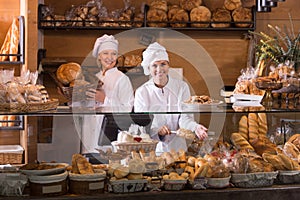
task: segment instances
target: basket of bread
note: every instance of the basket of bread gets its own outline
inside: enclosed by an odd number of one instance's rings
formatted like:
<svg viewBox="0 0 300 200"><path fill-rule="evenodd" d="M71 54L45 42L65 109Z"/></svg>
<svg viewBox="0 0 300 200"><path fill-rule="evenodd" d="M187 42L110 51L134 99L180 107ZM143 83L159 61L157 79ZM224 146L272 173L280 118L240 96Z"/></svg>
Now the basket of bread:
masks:
<svg viewBox="0 0 300 200"><path fill-rule="evenodd" d="M113 141L112 144L115 149L129 152L134 151L138 151L142 149L146 152L155 151L158 141L156 140L151 139L149 135L145 133L143 133L139 135L136 134L128 131L122 131L118 133L117 141Z"/></svg>
<svg viewBox="0 0 300 200"><path fill-rule="evenodd" d="M69 192L73 194L92 194L103 193L104 191L105 186L106 172L104 169L98 168L94 166L90 163L88 161L85 157L80 154L74 154L72 157L72 166L69 172Z"/></svg>
<svg viewBox="0 0 300 200"><path fill-rule="evenodd" d="M22 70L20 77L14 77L14 70L1 70L0 73L0 111L23 112L29 112L42 111L47 110L56 109L59 103L57 99L51 99L46 89L43 85L37 84L38 72L31 72L28 70Z"/></svg>
<svg viewBox="0 0 300 200"><path fill-rule="evenodd" d="M298 161L294 160L285 148L280 148L267 137L268 127L268 121L265 113L250 113L247 115L243 115L239 122L239 132L231 134L231 142L238 151L234 159L233 171L231 175L231 182L237 187L264 187L273 185L275 180L278 178L279 171L285 171L285 174L296 175L290 171L300 170Z"/></svg>

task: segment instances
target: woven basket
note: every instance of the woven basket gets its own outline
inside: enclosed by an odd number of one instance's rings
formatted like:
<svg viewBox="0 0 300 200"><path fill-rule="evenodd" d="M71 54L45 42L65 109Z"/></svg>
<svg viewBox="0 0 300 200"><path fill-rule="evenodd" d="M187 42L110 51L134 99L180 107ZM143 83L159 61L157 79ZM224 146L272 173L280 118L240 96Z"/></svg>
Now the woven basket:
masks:
<svg viewBox="0 0 300 200"><path fill-rule="evenodd" d="M108 185L108 189L110 192L117 193L126 193L139 192L143 190L146 186L148 182L146 179L142 179L140 180L122 180L110 181Z"/></svg>
<svg viewBox="0 0 300 200"><path fill-rule="evenodd" d="M187 183L187 180L177 180L165 179L167 180L163 180L163 186L165 190L174 191L183 190L185 187Z"/></svg>
<svg viewBox="0 0 300 200"><path fill-rule="evenodd" d="M233 183L235 187L245 188L264 187L272 186L277 176L278 172L258 172L256 173L237 174L234 174L236 173L231 174L231 183Z"/></svg>
<svg viewBox="0 0 300 200"><path fill-rule="evenodd" d="M155 151L158 141L148 142L119 142L116 141L112 142L112 144L117 150L121 150L129 152L134 151L140 151L142 149L146 152Z"/></svg>
<svg viewBox="0 0 300 200"><path fill-rule="evenodd" d="M0 164L20 164L22 163L23 153L24 149L19 145L1 145L0 148Z"/></svg>
<svg viewBox="0 0 300 200"><path fill-rule="evenodd" d="M59 104L59 103L58 99L52 99L47 102L43 103L5 103L0 105L0 111L21 112L30 112L43 111L56 109Z"/></svg>

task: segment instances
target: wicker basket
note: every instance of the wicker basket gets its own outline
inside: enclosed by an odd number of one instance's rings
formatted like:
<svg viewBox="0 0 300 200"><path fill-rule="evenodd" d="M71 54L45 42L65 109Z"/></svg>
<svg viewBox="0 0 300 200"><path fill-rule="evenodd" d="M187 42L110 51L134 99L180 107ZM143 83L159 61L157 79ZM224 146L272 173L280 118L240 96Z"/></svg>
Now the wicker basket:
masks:
<svg viewBox="0 0 300 200"><path fill-rule="evenodd" d="M110 181L108 185L108 190L109 192L118 193L126 193L139 192L144 190L144 189L147 185L148 181L145 179L142 179L138 180L122 180Z"/></svg>
<svg viewBox="0 0 300 200"><path fill-rule="evenodd" d="M116 141L112 142L113 147L118 150L121 150L129 152L134 151L138 151L142 149L146 152L155 151L158 141L146 142L119 142Z"/></svg>
<svg viewBox="0 0 300 200"><path fill-rule="evenodd" d="M164 179L163 182L163 186L165 190L175 191L182 190L184 189L187 183L187 180L178 180Z"/></svg>
<svg viewBox="0 0 300 200"><path fill-rule="evenodd" d="M277 177L275 181L276 184L296 184L300 183L300 170L286 171L281 171L281 169L278 173Z"/></svg>
<svg viewBox="0 0 300 200"><path fill-rule="evenodd" d="M0 164L20 164L22 163L23 153L24 149L19 145L0 145Z"/></svg>
<svg viewBox="0 0 300 200"><path fill-rule="evenodd" d="M58 99L52 99L47 102L43 103L5 103L0 105L0 111L21 112L33 112L51 110L56 109L59 104L59 103Z"/></svg>
<svg viewBox="0 0 300 200"><path fill-rule="evenodd" d="M231 174L231 180L230 180L234 185L234 186L242 188L248 188L261 187L265 187L272 186L277 176L278 172L258 172L256 173L237 174L234 174L236 173Z"/></svg>
<svg viewBox="0 0 300 200"><path fill-rule="evenodd" d="M68 190L68 186L67 181L68 172L66 170L64 173L52 175L38 176L33 175L29 176L30 195L33 196L58 196L66 194Z"/></svg>
<svg viewBox="0 0 300 200"><path fill-rule="evenodd" d="M103 171L102 173L88 174L79 174L69 173L69 192L73 194L95 194L104 193L105 184L106 172L102 170Z"/></svg>

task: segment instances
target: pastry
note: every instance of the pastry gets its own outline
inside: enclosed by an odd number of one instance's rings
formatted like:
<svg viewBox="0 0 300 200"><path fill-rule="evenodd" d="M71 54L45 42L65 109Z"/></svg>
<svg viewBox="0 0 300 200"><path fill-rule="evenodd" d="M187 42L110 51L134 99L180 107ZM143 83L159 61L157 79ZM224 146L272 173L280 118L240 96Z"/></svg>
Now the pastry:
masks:
<svg viewBox="0 0 300 200"><path fill-rule="evenodd" d="M146 167L144 162L140 159L131 159L128 164L130 174L131 173L144 173L146 171Z"/></svg>
<svg viewBox="0 0 300 200"><path fill-rule="evenodd" d="M202 0L180 0L180 2L179 3L182 8L187 11L191 11L192 9L197 7L201 5L202 4Z"/></svg>
<svg viewBox="0 0 300 200"><path fill-rule="evenodd" d="M252 13L250 9L248 8L239 7L232 11L232 17L234 22L251 22L252 20ZM238 27L244 28L249 27L253 26L252 25L251 23L235 23L235 26Z"/></svg>
<svg viewBox="0 0 300 200"><path fill-rule="evenodd" d="M231 16L230 11L227 10L222 8L220 8L213 11L212 16L212 22L211 26L215 28L223 28L230 27L232 19ZM223 23L212 23L214 22L225 22Z"/></svg>
<svg viewBox="0 0 300 200"><path fill-rule="evenodd" d="M208 27L211 20L211 12L207 7L203 6L197 6L199 7L193 8L190 12L190 16L191 26L194 27ZM196 23L199 22L201 23Z"/></svg>

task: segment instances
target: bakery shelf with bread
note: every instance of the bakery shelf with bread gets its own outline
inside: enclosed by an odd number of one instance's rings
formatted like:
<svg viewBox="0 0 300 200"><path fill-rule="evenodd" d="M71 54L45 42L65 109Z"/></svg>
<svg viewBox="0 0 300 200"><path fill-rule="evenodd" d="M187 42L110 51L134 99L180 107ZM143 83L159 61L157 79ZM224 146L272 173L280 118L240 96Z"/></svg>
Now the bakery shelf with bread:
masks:
<svg viewBox="0 0 300 200"><path fill-rule="evenodd" d="M127 29L145 27L150 27L167 28L179 30L255 30L256 13L254 7L243 7L241 1L231 2L231 0L226 0L222 6L217 8L219 9L211 8L202 1L201 0L187 1L181 1L177 3L166 1L161 1L153 0L144 5L143 9L139 13L137 8L130 7L119 10L117 17L110 13L110 17L102 17L103 14L100 8L95 5L89 5L83 4L74 8L70 8L63 14L57 14L47 5L39 4L39 16L38 23L39 29L47 29L51 30L60 29L85 29L89 30L106 29Z"/></svg>
<svg viewBox="0 0 300 200"><path fill-rule="evenodd" d="M25 23L24 16L20 16L14 18L11 25L8 30L5 36L5 38L0 50L0 64L24 64L25 56Z"/></svg>

